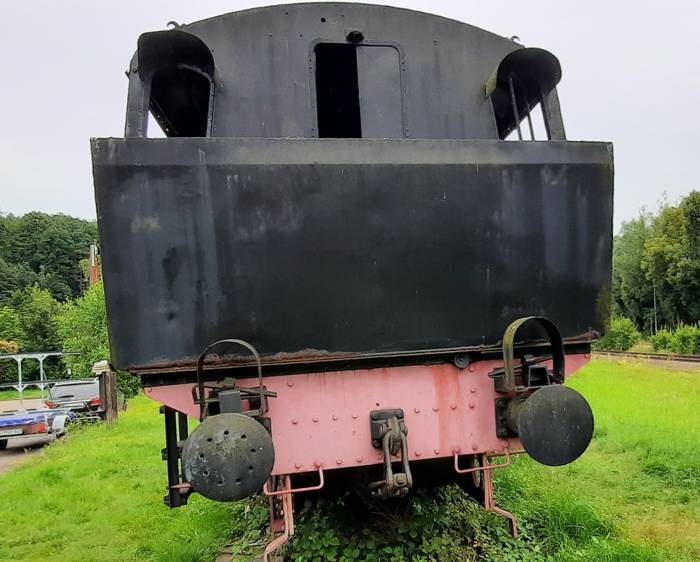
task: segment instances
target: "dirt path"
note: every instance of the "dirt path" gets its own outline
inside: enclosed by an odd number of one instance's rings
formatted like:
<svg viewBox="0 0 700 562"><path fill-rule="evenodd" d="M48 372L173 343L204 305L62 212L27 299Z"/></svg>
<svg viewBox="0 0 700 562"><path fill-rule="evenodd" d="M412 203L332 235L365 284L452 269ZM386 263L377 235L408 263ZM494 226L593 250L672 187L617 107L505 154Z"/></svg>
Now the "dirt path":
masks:
<svg viewBox="0 0 700 562"><path fill-rule="evenodd" d="M6 412L18 410L20 407L20 400L0 400L0 412ZM37 409L41 407L42 401L38 399L33 398L23 399L23 405L24 409Z"/></svg>
<svg viewBox="0 0 700 562"><path fill-rule="evenodd" d="M0 474L1 474L22 463L26 462L40 453L44 445L50 443L55 437L52 435L42 435L23 439L9 438L6 450L0 452Z"/></svg>

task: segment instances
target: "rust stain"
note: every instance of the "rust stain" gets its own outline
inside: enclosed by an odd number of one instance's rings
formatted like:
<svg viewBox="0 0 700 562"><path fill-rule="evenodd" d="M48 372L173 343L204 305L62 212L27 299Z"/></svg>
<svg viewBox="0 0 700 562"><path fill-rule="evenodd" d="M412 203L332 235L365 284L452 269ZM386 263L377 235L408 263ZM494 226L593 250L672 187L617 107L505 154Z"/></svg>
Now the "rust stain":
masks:
<svg viewBox="0 0 700 562"><path fill-rule="evenodd" d="M432 370L433 383L435 389L436 405L439 409L436 413L438 426L439 445L439 449L443 451L449 451L455 444L450 442L450 418L447 412L451 412L450 407L451 402L456 399L453 393L453 386L450 382L450 373L448 369L442 368Z"/></svg>
<svg viewBox="0 0 700 562"><path fill-rule="evenodd" d="M333 352L310 348L294 352L282 352L261 356L262 366L323 363L328 362L335 362L359 359L386 359L404 357L439 356L449 357L457 353L476 353L501 351L501 341L493 345L486 345L450 348L384 352L349 352L345 351ZM150 364L128 367L130 372L141 374L171 373L193 371L196 367L196 358L186 358L171 361L155 362ZM255 361L249 356L211 354L207 359L204 370L228 368L238 368L255 366ZM564 345L570 344L587 343L598 339L599 335L595 330L571 337L563 338ZM546 346L550 345L548 341L534 341L526 343L531 347ZM525 342L517 342L518 346Z"/></svg>

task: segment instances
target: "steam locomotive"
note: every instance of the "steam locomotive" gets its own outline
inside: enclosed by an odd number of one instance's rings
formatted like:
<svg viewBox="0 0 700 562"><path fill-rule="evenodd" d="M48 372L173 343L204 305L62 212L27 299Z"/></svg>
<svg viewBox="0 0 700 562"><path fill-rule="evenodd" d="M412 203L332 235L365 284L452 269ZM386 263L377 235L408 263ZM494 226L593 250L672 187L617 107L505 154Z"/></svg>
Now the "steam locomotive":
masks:
<svg viewBox="0 0 700 562"><path fill-rule="evenodd" d="M515 517L494 505L492 473L523 450L545 465L564 465L584 453L593 433L593 417L585 398L561 383L589 360L590 347L607 324L610 291L613 194L613 150L609 143L567 141L557 93L562 70L555 55L453 20L403 9L352 3L307 3L246 10L141 35L129 70L125 138L92 139L91 148L113 364L140 375L146 395L163 405L168 486L166 505L180 507L195 492L217 501L238 500L260 492L270 497L274 539L266 548L266 558L294 532L292 495L359 478L379 498L402 497L441 471L454 479L472 481L487 508L507 517L517 535ZM148 138L149 114L160 127L167 138ZM190 433L188 418L202 422Z"/></svg>

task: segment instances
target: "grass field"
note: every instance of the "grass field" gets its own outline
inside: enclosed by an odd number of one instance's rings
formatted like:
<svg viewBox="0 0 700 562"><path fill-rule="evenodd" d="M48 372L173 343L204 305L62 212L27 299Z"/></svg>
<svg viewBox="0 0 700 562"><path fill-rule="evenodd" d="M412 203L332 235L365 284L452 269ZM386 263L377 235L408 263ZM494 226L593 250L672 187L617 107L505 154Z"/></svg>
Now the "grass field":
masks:
<svg viewBox="0 0 700 562"><path fill-rule="evenodd" d="M71 434L66 440L47 447L41 459L24 465L0 476L0 522L0 561L142 561L146 560L175 561L211 560L225 541L233 518L251 518L244 504L228 505L211 503L201 498L193 498L186 509L168 510L162 503L165 486L165 464L160 459L160 450L163 445L162 418L158 413L158 405L143 397L130 401L129 409L115 427L109 430L105 425L87 427Z"/></svg>
<svg viewBox="0 0 700 562"><path fill-rule="evenodd" d="M504 498L504 503L516 513L528 518L528 510L542 502L551 502L550 514L556 517L557 503L563 504L559 511L565 513L567 504L579 503L613 528L615 535L630 543L645 546L643 553L651 559L693 561L700 560L700 407L700 374L661 370L636 362L619 363L595 361L569 382L590 401L596 420L596 428L592 445L583 457L568 467L555 469L539 465L528 459L521 459L513 470L499 474L500 483L510 490L525 487L527 494ZM636 560L619 553L617 559Z"/></svg>
<svg viewBox="0 0 700 562"><path fill-rule="evenodd" d="M498 473L499 502L520 517L523 540L510 540L501 519L485 513L454 487L415 495L406 508L412 517L379 530L370 520L348 526L348 510L335 511L336 505L309 503L299 514L299 533L287 553L296 560L458 560L524 560L683 561L700 560L700 423L700 376L637 365L595 361L569 383L589 399L597 419L594 443L584 457L569 467L550 469L523 458L512 468ZM265 507L261 500L222 506L194 496L186 508L170 511L161 504L165 488L165 467L158 454L163 443L162 422L155 404L142 397L135 399L116 427L90 426L47 448L40 458L0 476L0 561L160 560L187 561L212 560L222 544L231 540L243 549L264 539Z"/></svg>
<svg viewBox="0 0 700 562"><path fill-rule="evenodd" d="M0 401L7 400L19 400L19 392L15 390L0 390ZM23 393L23 398L27 399L32 398L39 398L41 395L41 391L37 388L26 388ZM47 396L47 391L45 391L43 396Z"/></svg>

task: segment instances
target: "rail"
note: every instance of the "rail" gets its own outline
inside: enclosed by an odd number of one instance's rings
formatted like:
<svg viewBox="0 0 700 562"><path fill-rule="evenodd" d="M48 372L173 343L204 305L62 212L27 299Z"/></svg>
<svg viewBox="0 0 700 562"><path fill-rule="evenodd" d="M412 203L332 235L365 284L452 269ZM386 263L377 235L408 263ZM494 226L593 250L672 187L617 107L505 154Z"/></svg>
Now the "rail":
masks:
<svg viewBox="0 0 700 562"><path fill-rule="evenodd" d="M603 357L601 356L624 357L665 361L670 361L694 363L700 363L700 355L665 354L663 353L636 352L625 352L601 350L593 351L594 356Z"/></svg>

